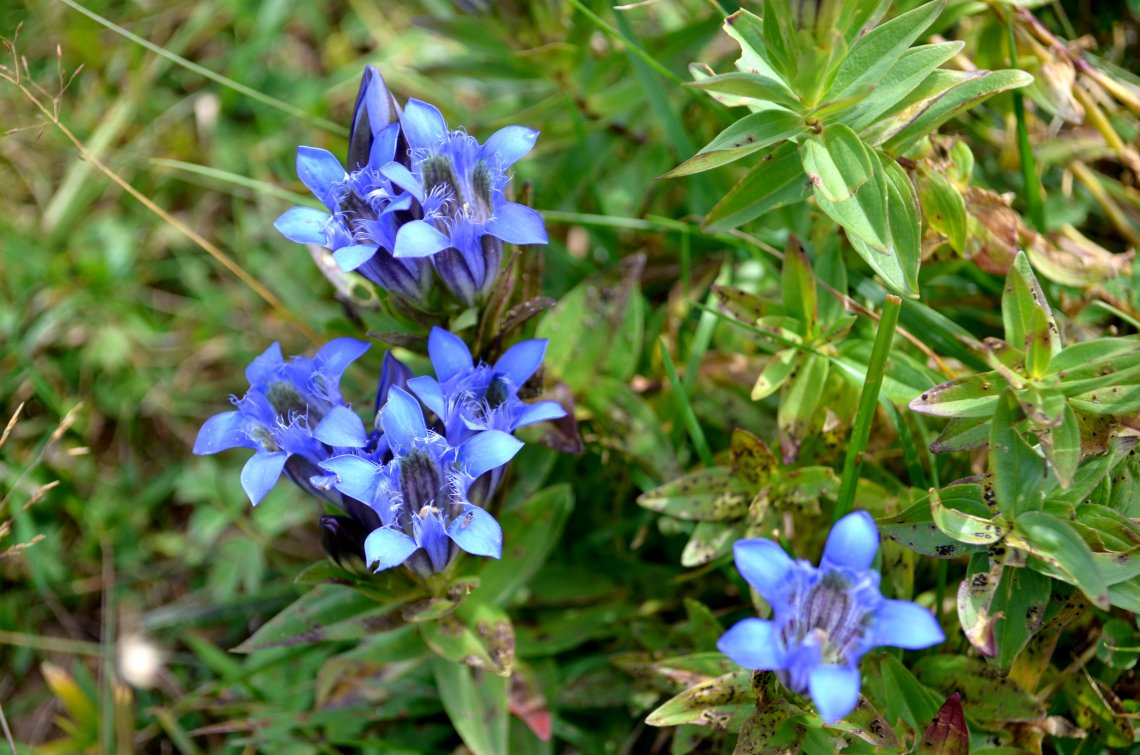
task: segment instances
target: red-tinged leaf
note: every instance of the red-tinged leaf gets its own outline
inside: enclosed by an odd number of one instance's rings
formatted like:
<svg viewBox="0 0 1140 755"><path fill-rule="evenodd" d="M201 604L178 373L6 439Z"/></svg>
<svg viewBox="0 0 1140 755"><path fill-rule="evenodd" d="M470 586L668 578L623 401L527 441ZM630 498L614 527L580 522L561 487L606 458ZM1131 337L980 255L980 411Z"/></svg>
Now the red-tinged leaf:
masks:
<svg viewBox="0 0 1140 755"><path fill-rule="evenodd" d="M918 749L919 753L934 755L967 755L969 751L969 735L959 692L954 692L942 706L934 720L927 728Z"/></svg>
<svg viewBox="0 0 1140 755"><path fill-rule="evenodd" d="M516 670L511 678L508 690L508 711L519 718L543 742L550 741L552 734L552 718L543 693L530 674Z"/></svg>

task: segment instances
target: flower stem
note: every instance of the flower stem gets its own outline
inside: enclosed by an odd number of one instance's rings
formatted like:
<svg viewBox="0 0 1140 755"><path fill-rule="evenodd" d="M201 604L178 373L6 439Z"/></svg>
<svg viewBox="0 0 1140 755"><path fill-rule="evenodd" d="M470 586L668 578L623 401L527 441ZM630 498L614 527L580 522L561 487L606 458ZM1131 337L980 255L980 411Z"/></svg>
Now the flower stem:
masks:
<svg viewBox="0 0 1140 755"><path fill-rule="evenodd" d="M681 417L696 451L702 462L705 466L710 468L715 466L715 462L699 423L690 403L684 387L679 378L665 342L661 338L659 341L660 351L667 376L669 380L677 410Z"/></svg>
<svg viewBox="0 0 1140 755"><path fill-rule="evenodd" d="M898 296L887 295L884 301L878 328L867 370L866 378L856 414L844 463L841 482L833 518L835 522L852 510L863 454L867 445L878 399L884 376L886 362L892 342L901 306L901 300Z"/></svg>

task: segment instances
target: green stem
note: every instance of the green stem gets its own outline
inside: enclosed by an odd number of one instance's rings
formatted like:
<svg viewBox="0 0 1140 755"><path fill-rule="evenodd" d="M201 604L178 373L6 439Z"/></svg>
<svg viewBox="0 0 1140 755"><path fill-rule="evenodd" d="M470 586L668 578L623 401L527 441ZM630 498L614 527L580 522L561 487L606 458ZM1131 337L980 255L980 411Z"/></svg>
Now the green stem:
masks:
<svg viewBox="0 0 1140 755"><path fill-rule="evenodd" d="M704 465L710 468L715 466L715 462L699 423L690 403L684 387L679 378L665 343L663 339L659 339L660 351L667 376L669 380L677 410L680 415L697 453Z"/></svg>
<svg viewBox="0 0 1140 755"><path fill-rule="evenodd" d="M1029 137L1025 114L1024 98L1019 89L1012 92L1015 117L1017 122L1018 140L1021 168L1025 190L1025 199L1032 225L1039 231L1044 231L1046 224L1040 186L1036 173L1036 165ZM1018 64L1012 14L1006 18L1011 68L1017 68Z"/></svg>
<svg viewBox="0 0 1140 755"><path fill-rule="evenodd" d="M880 320L868 366L863 391L861 395L844 463L840 488L834 513L834 522L850 512L853 505L863 454L866 448L884 376L886 360L889 354L901 306L901 298L889 294L884 300Z"/></svg>

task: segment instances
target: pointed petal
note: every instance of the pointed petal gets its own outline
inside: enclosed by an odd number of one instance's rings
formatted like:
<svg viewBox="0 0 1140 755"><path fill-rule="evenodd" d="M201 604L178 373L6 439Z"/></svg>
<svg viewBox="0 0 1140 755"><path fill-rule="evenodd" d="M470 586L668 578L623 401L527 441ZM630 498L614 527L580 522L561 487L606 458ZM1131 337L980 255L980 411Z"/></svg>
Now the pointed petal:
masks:
<svg viewBox="0 0 1140 755"><path fill-rule="evenodd" d="M341 447L360 448L366 444L366 431L363 423L359 416L346 406L333 406L313 431L313 437L319 441L328 445Z"/></svg>
<svg viewBox="0 0 1140 755"><path fill-rule="evenodd" d="M456 376L473 368L474 364L470 351L463 339L439 327L434 327L429 335L428 344L429 356L438 379L442 383L446 383Z"/></svg>
<svg viewBox="0 0 1140 755"><path fill-rule="evenodd" d="M399 139L399 125L397 121L380 130L376 135L369 154L369 162L373 165L383 165L393 160Z"/></svg>
<svg viewBox="0 0 1140 755"><path fill-rule="evenodd" d="M562 405L555 401L541 401L527 406L525 410L517 417L514 423L514 427L522 427L544 421L563 418L568 414Z"/></svg>
<svg viewBox="0 0 1140 755"><path fill-rule="evenodd" d="M502 550L502 532L499 524L492 515L477 506L469 505L467 509L453 519L447 530L448 536L465 551L473 555L500 558Z"/></svg>
<svg viewBox="0 0 1140 755"><path fill-rule="evenodd" d="M370 244L360 244L341 247L333 252L333 257L342 272L352 272L373 258L379 249L378 245Z"/></svg>
<svg viewBox="0 0 1140 755"><path fill-rule="evenodd" d="M436 379L429 376L418 376L407 381L407 386L420 400L426 407L442 420L445 413L445 404L441 388Z"/></svg>
<svg viewBox="0 0 1140 755"><path fill-rule="evenodd" d="M356 339L344 337L335 339L324 346L317 353L315 359L321 366L321 371L325 376L338 382L346 368L369 349L370 344Z"/></svg>
<svg viewBox="0 0 1140 755"><path fill-rule="evenodd" d="M400 163L396 162L390 162L380 167L380 173L398 187L410 193L420 202L424 202L424 189L419 179L411 173L409 169Z"/></svg>
<svg viewBox="0 0 1140 755"><path fill-rule="evenodd" d="M871 646L889 646L910 649L923 649L945 641L945 634L931 611L915 603L908 601L885 599L874 612L870 641Z"/></svg>
<svg viewBox="0 0 1140 755"><path fill-rule="evenodd" d="M296 168L299 177L308 189L331 210L335 208L331 206L335 187L345 179L347 175L339 160L327 150L304 146L300 146L297 152Z"/></svg>
<svg viewBox="0 0 1140 755"><path fill-rule="evenodd" d="M320 468L336 475L335 488L345 495L367 504L373 501L377 487L379 467L371 461L353 454L344 454L327 459L319 464Z"/></svg>
<svg viewBox="0 0 1140 755"><path fill-rule="evenodd" d="M473 478L477 478L487 471L497 468L510 461L524 444L509 434L501 431L489 430L477 434L463 442L458 449L458 459L460 463Z"/></svg>
<svg viewBox="0 0 1140 755"><path fill-rule="evenodd" d="M412 374L410 369L389 351L385 353L382 364L382 368L378 384L374 413L378 413L380 408L387 400L390 389L395 386L405 387Z"/></svg>
<svg viewBox="0 0 1140 755"><path fill-rule="evenodd" d="M255 507L274 486L279 479L288 455L285 451L278 452L258 452L251 457L244 466L240 476L242 486Z"/></svg>
<svg viewBox="0 0 1140 755"><path fill-rule="evenodd" d="M481 149L482 156L486 159L492 159L496 153L500 157L502 169L506 169L531 151L539 135L538 131L523 126L511 125L497 131L489 137Z"/></svg>
<svg viewBox="0 0 1140 755"><path fill-rule="evenodd" d="M415 258L430 256L448 247L451 243L449 237L442 233L431 224L422 220L414 220L403 224L397 232L394 245L393 256L400 258L411 257Z"/></svg>
<svg viewBox="0 0 1140 755"><path fill-rule="evenodd" d="M541 364L548 344L547 339L535 339L520 342L509 348L498 360L494 366L494 372L508 377L513 387L517 388L523 385L537 370Z"/></svg>
<svg viewBox="0 0 1140 755"><path fill-rule="evenodd" d="M447 128L446 123L440 111L434 105L412 98L408 100L400 119L403 131L410 147L414 149L434 149L447 135Z"/></svg>
<svg viewBox="0 0 1140 755"><path fill-rule="evenodd" d="M402 453L413 446L416 440L427 437L427 430L420 404L410 393L400 387L392 387L388 400L382 408L380 415L381 425L392 449L397 453Z"/></svg>
<svg viewBox="0 0 1140 755"><path fill-rule="evenodd" d="M247 367L245 374L250 385L254 386L265 382L271 378L278 367L284 363L280 344L275 342L260 355Z"/></svg>
<svg viewBox="0 0 1140 755"><path fill-rule="evenodd" d="M858 702L861 682L858 669L843 666L829 665L820 665L811 671L809 677L809 692L818 712L825 722L829 724L834 723L844 718L854 709Z"/></svg>
<svg viewBox="0 0 1140 755"><path fill-rule="evenodd" d="M866 511L855 511L845 516L834 525L827 539L821 564L825 562L829 565L857 570L869 569L879 545L879 536L877 528L871 516Z"/></svg>
<svg viewBox="0 0 1140 755"><path fill-rule="evenodd" d="M495 209L495 216L485 224L485 231L507 243L518 244L544 244L549 242L543 219L535 210L522 204L507 202L503 202Z"/></svg>
<svg viewBox="0 0 1140 755"><path fill-rule="evenodd" d="M378 572L401 564L419 548L415 541L403 532L385 527L373 530L364 541L365 562L373 571Z"/></svg>
<svg viewBox="0 0 1140 755"><path fill-rule="evenodd" d="M327 243L325 228L331 217L328 213L313 208L298 206L289 209L274 221L274 227L286 238L297 243L324 245Z"/></svg>
<svg viewBox="0 0 1140 755"><path fill-rule="evenodd" d="M788 586L789 577L795 564L779 545L772 541L764 539L743 539L736 542L734 546L735 563L741 575L766 600L771 603L779 600Z"/></svg>
<svg viewBox="0 0 1140 755"><path fill-rule="evenodd" d="M193 453L199 455L206 455L237 447L257 448L257 444L252 441L244 430L244 419L242 413L238 411L230 411L215 415L207 420L200 429L193 448Z"/></svg>
<svg viewBox="0 0 1140 755"><path fill-rule="evenodd" d="M734 662L744 668L756 670L779 670L784 668L786 654L778 631L772 621L749 618L739 622L722 635L717 644L717 648Z"/></svg>

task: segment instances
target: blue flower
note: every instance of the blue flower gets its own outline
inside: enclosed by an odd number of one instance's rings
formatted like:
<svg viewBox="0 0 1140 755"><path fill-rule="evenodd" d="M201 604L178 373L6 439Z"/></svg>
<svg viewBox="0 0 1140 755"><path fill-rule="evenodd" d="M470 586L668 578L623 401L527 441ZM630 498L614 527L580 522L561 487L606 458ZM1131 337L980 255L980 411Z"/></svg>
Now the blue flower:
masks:
<svg viewBox="0 0 1140 755"><path fill-rule="evenodd" d="M377 515L381 526L371 531L364 542L365 563L379 571L405 563L416 573L425 576L444 570L461 549L476 556L501 557L502 530L493 516L467 499L468 488L477 477L510 461L523 444L507 433L491 430L475 433L456 446L427 427L420 403L404 389L393 385L380 414L380 422L393 458L383 465L354 452L340 455L321 462L320 467L336 476L335 488L348 497L366 503Z"/></svg>
<svg viewBox="0 0 1140 755"><path fill-rule="evenodd" d="M879 591L879 574L870 568L880 540L874 521L866 512L853 512L837 522L829 535L819 568L803 560L793 561L777 543L762 539L739 540L733 547L738 571L773 608L773 620L750 618L737 623L719 639L718 648L743 668L775 671L785 687L798 694L810 696L824 721L831 724L847 716L858 703L860 688L859 662L864 653L877 645L919 650L942 642L946 637L931 611L912 602L884 598Z"/></svg>
<svg viewBox="0 0 1140 755"><path fill-rule="evenodd" d="M424 210L421 218L404 224L393 252L397 258L430 257L437 272L454 295L465 305L477 304L488 291L498 272L503 244L546 244L547 234L541 217L532 208L505 200L504 190L509 181L508 169L532 149L539 132L515 124L498 130L482 145L463 130L449 131L440 110L427 103L411 98L399 118L409 149L411 173L390 176L393 183L414 196Z"/></svg>
<svg viewBox="0 0 1140 755"><path fill-rule="evenodd" d="M404 223L436 208L430 203L422 207L393 180L399 178L399 184L409 184L408 168L396 160L398 146L402 146L397 108L377 68L367 67L362 80L349 141L348 159L351 172L346 172L337 158L325 149L302 146L297 151L297 175L329 212L307 207L291 207L273 223L284 236L293 242L319 245L330 249L339 267L346 272L355 271L385 289L413 303L424 306L433 282L432 264L416 255L398 258L394 254Z"/></svg>
<svg viewBox="0 0 1140 755"><path fill-rule="evenodd" d="M477 431L496 430L511 433L520 427L565 416L566 412L556 401L544 401L528 404L518 398L519 388L534 374L541 364L547 345L545 338L523 341L511 347L491 366L481 362L477 366L464 340L436 326L429 335L428 352L437 377L423 376L409 379L408 386L443 424L448 441L456 445Z"/></svg>
<svg viewBox="0 0 1140 755"><path fill-rule="evenodd" d="M287 361L283 359L280 345L275 343L249 365L245 373L251 387L242 398L230 398L237 410L217 414L206 421L200 430L193 449L194 454L211 454L235 447L250 448L256 450L241 472L241 482L252 503L256 506L276 483L283 471L296 483L307 491L328 499L325 492L311 486L310 477L320 471L317 465L326 459L339 447L355 448L365 445L365 430L362 422L345 403L340 394L339 383L345 369L369 348L369 344L349 338L339 338L323 346L313 359L294 357Z"/></svg>

